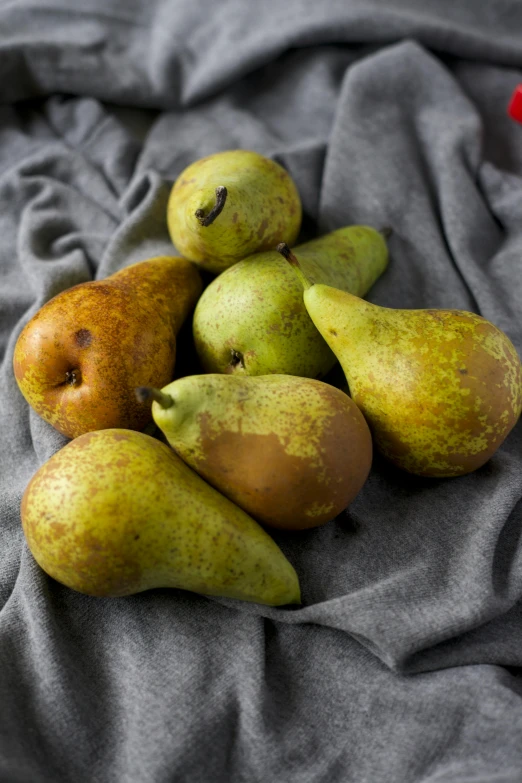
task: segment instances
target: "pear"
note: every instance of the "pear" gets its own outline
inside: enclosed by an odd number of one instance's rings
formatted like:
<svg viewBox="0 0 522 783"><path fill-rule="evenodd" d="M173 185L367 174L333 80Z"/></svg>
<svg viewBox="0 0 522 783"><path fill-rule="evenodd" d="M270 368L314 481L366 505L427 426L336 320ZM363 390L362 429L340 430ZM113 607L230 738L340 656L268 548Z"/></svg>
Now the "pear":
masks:
<svg viewBox="0 0 522 783"><path fill-rule="evenodd" d="M14 353L14 373L23 396L39 415L67 437L74 438L86 432L111 427L142 429L150 422L150 408L138 403L134 394L134 386L142 384L167 384L173 377L176 352L176 334L195 303L202 289L200 274L194 265L180 257L157 257L128 266L104 280L83 283L62 292L46 303L27 324L18 338Z"/></svg>
<svg viewBox="0 0 522 783"><path fill-rule="evenodd" d="M322 525L335 517L351 503L366 481L372 462L372 444L370 432L364 418L352 400L337 388L316 380L280 375L250 377L246 376L208 374L183 377L159 390L145 388L137 391L141 399L152 398L153 418L180 457L212 485L259 521L269 526L289 530L298 530Z"/></svg>
<svg viewBox="0 0 522 783"><path fill-rule="evenodd" d="M403 310L379 307L348 293L326 285L310 283L300 269L298 260L285 245L279 249L296 269L304 289L304 302L312 320L340 361L348 382L351 395L370 425L376 446L392 463L405 470L425 477L448 477L464 475L484 465L500 446L519 418L522 406L522 372L520 360L513 344L503 332L483 317L467 311L435 309Z"/></svg>
<svg viewBox="0 0 522 783"><path fill-rule="evenodd" d="M286 374L312 378L323 378L336 363L336 358L311 321L304 304L302 287L287 263L275 250L251 256L235 265L219 276L205 289L196 306L193 319L193 333L195 346L202 368L209 373L231 373L243 375ZM365 295L387 266L388 254L384 233L367 226L348 226L296 247L294 251L307 275L316 282L326 283L361 296Z"/></svg>
<svg viewBox="0 0 522 783"><path fill-rule="evenodd" d="M302 208L298 191L290 175L282 166L258 153L246 150L229 150L211 155L192 163L179 175L170 193L167 211L167 224L172 241L180 254L211 272L219 273L251 253L271 248L284 239L292 243L296 240L301 226Z"/></svg>
<svg viewBox="0 0 522 783"><path fill-rule="evenodd" d="M41 466L26 488L21 505L22 526L30 551L43 570L56 580L77 591L96 596L125 596L160 587L173 587L210 595L241 599L271 605L300 603L298 576L272 538L251 518L201 479L166 445L143 433L115 428L85 434L70 442Z"/></svg>

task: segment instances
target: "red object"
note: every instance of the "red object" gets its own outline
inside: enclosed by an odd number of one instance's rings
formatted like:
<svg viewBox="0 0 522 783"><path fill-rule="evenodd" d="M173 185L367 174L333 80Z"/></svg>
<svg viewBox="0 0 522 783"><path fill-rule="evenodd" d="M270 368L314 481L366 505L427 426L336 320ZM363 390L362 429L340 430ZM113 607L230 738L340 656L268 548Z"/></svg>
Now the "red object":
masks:
<svg viewBox="0 0 522 783"><path fill-rule="evenodd" d="M522 123L522 84L519 84L515 89L511 98L508 108L508 113L511 118L521 123Z"/></svg>

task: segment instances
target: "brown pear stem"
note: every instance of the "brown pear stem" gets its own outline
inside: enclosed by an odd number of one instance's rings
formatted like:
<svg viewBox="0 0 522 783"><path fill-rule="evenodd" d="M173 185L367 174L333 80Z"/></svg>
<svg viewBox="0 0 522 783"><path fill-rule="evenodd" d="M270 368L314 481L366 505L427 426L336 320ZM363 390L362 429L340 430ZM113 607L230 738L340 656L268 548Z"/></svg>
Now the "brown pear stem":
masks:
<svg viewBox="0 0 522 783"><path fill-rule="evenodd" d="M299 267L299 263L297 259L287 244L282 242L277 245L276 250L287 260L294 266Z"/></svg>
<svg viewBox="0 0 522 783"><path fill-rule="evenodd" d="M313 285L313 281L309 280L305 275L301 268L299 261L290 248L286 243L283 242L277 245L276 250L278 252L292 265L305 290L309 288Z"/></svg>
<svg viewBox="0 0 522 783"><path fill-rule="evenodd" d="M226 186L218 186L215 191L216 203L206 217L202 209L196 210L195 215L202 226L206 227L210 226L223 210L227 198L228 192Z"/></svg>
<svg viewBox="0 0 522 783"><path fill-rule="evenodd" d="M152 400L158 403L162 408L167 409L171 407L174 403L173 398L157 389L152 387L139 387L135 389L135 394L138 401L143 403L149 400Z"/></svg>

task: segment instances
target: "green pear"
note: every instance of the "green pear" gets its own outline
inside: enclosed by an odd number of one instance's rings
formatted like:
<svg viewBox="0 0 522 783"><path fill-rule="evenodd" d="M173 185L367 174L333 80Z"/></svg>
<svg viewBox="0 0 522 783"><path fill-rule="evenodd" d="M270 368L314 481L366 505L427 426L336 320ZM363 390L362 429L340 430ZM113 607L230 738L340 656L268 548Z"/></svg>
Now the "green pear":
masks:
<svg viewBox="0 0 522 783"><path fill-rule="evenodd" d="M189 165L176 180L170 194L167 211L167 225L173 243L181 255L214 273L219 273L249 254L271 248L284 239L293 243L298 236L302 217L302 208L298 191L290 175L282 166L258 153L246 150L231 150L213 154Z"/></svg>
<svg viewBox="0 0 522 783"><path fill-rule="evenodd" d="M489 321L471 312L439 309L402 310L379 307L341 290L321 284L311 284L299 268L299 262L289 249L284 247L280 250L296 269L304 289L304 302L312 320L338 358L346 375L352 397L370 425L376 446L394 464L412 473L429 477L447 477L464 475L484 465L500 446L519 418L522 406L522 372L520 360L515 348L507 336Z"/></svg>
<svg viewBox="0 0 522 783"><path fill-rule="evenodd" d="M15 346L13 362L14 374L23 396L39 415L67 437L72 438L89 431L115 427L142 429L150 422L150 410L138 404L133 391L136 385L150 383L163 385L173 379L176 355L176 336L203 289L198 268L183 258L160 256L133 264L102 280L86 282L63 291L44 304L23 329Z"/></svg>
<svg viewBox="0 0 522 783"><path fill-rule="evenodd" d="M304 305L302 288L291 268L275 250L270 252L254 255L236 264L213 281L204 291L197 304L193 318L193 331L195 346L202 368L209 373L231 373L245 375L286 374L312 378L323 378L336 363L336 358L309 318ZM322 282L364 296L387 266L388 254L384 234L365 226L348 226L296 247L295 253L307 275L316 282Z"/></svg>
<svg viewBox="0 0 522 783"><path fill-rule="evenodd" d="M38 563L51 577L77 591L96 596L124 596L159 587L174 587L205 594L275 605L300 602L298 576L277 545L254 520L200 478L165 444L143 433L120 429L108 429L83 435L72 441L50 458L31 479L22 499L21 512L23 530L30 550Z"/></svg>
<svg viewBox="0 0 522 783"><path fill-rule="evenodd" d="M250 377L234 375L206 374L180 378L159 391L145 388L137 391L140 399L153 398L153 418L179 456L212 485L259 521L270 526L290 530L310 528L324 524L335 517L351 503L366 481L372 462L372 444L370 432L364 418L350 397L335 387L316 380L280 375Z"/></svg>

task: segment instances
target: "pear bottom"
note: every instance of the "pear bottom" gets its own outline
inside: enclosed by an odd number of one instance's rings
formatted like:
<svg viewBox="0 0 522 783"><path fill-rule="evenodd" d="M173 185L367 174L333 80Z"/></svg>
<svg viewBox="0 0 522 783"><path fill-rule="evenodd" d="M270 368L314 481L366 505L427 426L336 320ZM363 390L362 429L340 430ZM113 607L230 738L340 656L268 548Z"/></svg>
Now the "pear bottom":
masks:
<svg viewBox="0 0 522 783"><path fill-rule="evenodd" d="M130 430L108 429L82 435L56 453L34 475L24 493L21 509L22 525L28 545L37 562L53 578L79 592L97 596L124 596L159 587L174 587L206 594L276 605L301 602L297 573L272 539L254 520L200 478L166 445L149 436Z"/></svg>

